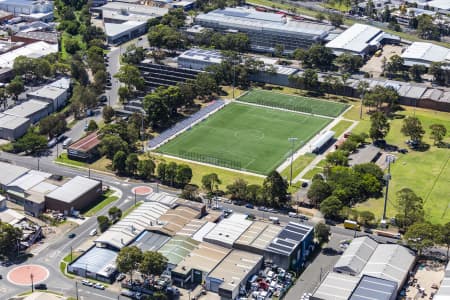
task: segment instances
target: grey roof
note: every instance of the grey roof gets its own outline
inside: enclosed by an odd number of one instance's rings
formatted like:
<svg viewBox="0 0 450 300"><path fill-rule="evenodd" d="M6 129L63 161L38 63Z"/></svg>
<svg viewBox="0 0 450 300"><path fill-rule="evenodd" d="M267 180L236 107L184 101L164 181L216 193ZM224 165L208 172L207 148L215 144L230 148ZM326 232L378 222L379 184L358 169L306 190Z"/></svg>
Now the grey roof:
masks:
<svg viewBox="0 0 450 300"><path fill-rule="evenodd" d="M208 62L220 64L222 60L222 55L220 51L214 50L208 50L196 48L192 48L182 53L178 58L179 59L184 59L191 60Z"/></svg>
<svg viewBox="0 0 450 300"><path fill-rule="evenodd" d="M46 85L40 89L32 92L27 93L28 98L29 97L41 97L47 99L52 99L52 100L56 99L66 92L66 89L60 88L50 85Z"/></svg>
<svg viewBox="0 0 450 300"><path fill-rule="evenodd" d="M415 256L412 251L400 245L388 244L379 244L364 268L361 272L361 274L368 275L397 282L399 288L402 287L409 273L415 262Z"/></svg>
<svg viewBox="0 0 450 300"><path fill-rule="evenodd" d="M148 231L144 231L130 244L136 246L139 248L143 251L156 251L160 249L160 248L170 240L170 237L165 235L160 234Z"/></svg>
<svg viewBox="0 0 450 300"><path fill-rule="evenodd" d="M66 77L63 77L47 85L49 86L56 87L56 88L65 89L65 90L70 88L71 82L70 78Z"/></svg>
<svg viewBox="0 0 450 300"><path fill-rule="evenodd" d="M20 117L27 118L40 111L45 110L49 107L50 104L46 102L41 101L32 99L15 106L13 108L9 109L4 112L6 114Z"/></svg>
<svg viewBox="0 0 450 300"><path fill-rule="evenodd" d="M24 191L28 190L37 185L41 183L50 177L51 177L52 174L34 170L30 170L30 171L13 181L8 184L9 189L10 188L14 186L19 188Z"/></svg>
<svg viewBox="0 0 450 300"><path fill-rule="evenodd" d="M313 293L314 299L331 300L345 300L349 299L350 295L357 285L359 281L359 277L352 276L344 274L334 273L336 272L330 272L322 282L317 290Z"/></svg>
<svg viewBox="0 0 450 300"><path fill-rule="evenodd" d="M208 242L213 243L227 247L232 248L234 243L241 235L253 222L246 219L246 215L234 213L229 217L223 220L212 229L209 233L204 236L203 240Z"/></svg>
<svg viewBox="0 0 450 300"><path fill-rule="evenodd" d="M56 32L35 31L34 31L31 31L27 32L19 32L14 36L25 38L44 41L50 43L54 43L52 44L58 43L58 33Z"/></svg>
<svg viewBox="0 0 450 300"><path fill-rule="evenodd" d="M100 7L104 12L109 10L110 11L115 11L120 13L121 15L123 11L127 12L124 14L132 14L143 15L149 17L149 18L154 17L161 17L169 12L167 8L162 8L154 6L135 4L116 2L108 2L108 3Z"/></svg>
<svg viewBox="0 0 450 300"><path fill-rule="evenodd" d="M31 121L27 118L20 117L18 116L14 116L2 113L0 113L0 128L3 128L13 130L25 124L30 122Z"/></svg>
<svg viewBox="0 0 450 300"><path fill-rule="evenodd" d="M126 21L126 22L118 24L114 23L106 23L104 24L105 30L106 35L109 37L115 37L129 31L132 31L137 28L145 25L147 23L144 21Z"/></svg>
<svg viewBox="0 0 450 300"><path fill-rule="evenodd" d="M356 275L360 273L367 263L377 247L378 243L372 239L368 237L360 237L354 239L350 244L343 254L339 259L335 265L333 270L336 272L347 273Z"/></svg>
<svg viewBox="0 0 450 300"><path fill-rule="evenodd" d="M244 232L236 242L235 245L238 244L244 246L250 247L261 250L264 250L279 233L283 227L275 225L262 222L256 221Z"/></svg>
<svg viewBox="0 0 450 300"><path fill-rule="evenodd" d="M441 62L450 63L450 49L448 48L425 42L414 42L405 50L401 56L404 60L406 66L411 66L415 64L419 64L428 66L432 62Z"/></svg>
<svg viewBox="0 0 450 300"><path fill-rule="evenodd" d="M313 231L313 227L293 222L289 222L272 242L268 246L266 249L267 251L284 255L290 255L297 247L305 237Z"/></svg>
<svg viewBox="0 0 450 300"><path fill-rule="evenodd" d="M279 33L285 35L298 35L298 34L324 37L332 30L333 26L310 22L290 21L281 15L273 13L259 12L255 10L239 7L233 8L217 9L205 14L201 14L196 17L196 22L210 22L219 24L223 27L226 27L232 29L243 29L261 31L269 31Z"/></svg>
<svg viewBox="0 0 450 300"><path fill-rule="evenodd" d="M100 183L99 181L80 176L76 176L58 188L46 195L49 197L63 202L70 203L77 199L88 191L96 187Z"/></svg>
<svg viewBox="0 0 450 300"><path fill-rule="evenodd" d="M446 277L442 281L438 291L433 298L435 300L446 300L450 299L450 277Z"/></svg>
<svg viewBox="0 0 450 300"><path fill-rule="evenodd" d="M69 268L75 268L84 270L107 277L116 269L115 261L118 254L117 252L106 248L94 247L87 251L74 262L70 264Z"/></svg>
<svg viewBox="0 0 450 300"><path fill-rule="evenodd" d="M29 170L26 168L14 165L8 163L0 162L0 170L2 170L0 173L0 184L5 185L9 184L10 183L20 177L26 174Z"/></svg>
<svg viewBox="0 0 450 300"><path fill-rule="evenodd" d="M363 24L356 23L349 28L333 40L326 44L326 47L330 48L337 51L347 51L355 53L361 53L368 47L372 44L375 45L379 42L379 39L384 32L375 27Z"/></svg>
<svg viewBox="0 0 450 300"><path fill-rule="evenodd" d="M370 276L364 275L359 282L352 294L349 300L388 300L395 299L397 292L397 283L392 281L378 278Z"/></svg>

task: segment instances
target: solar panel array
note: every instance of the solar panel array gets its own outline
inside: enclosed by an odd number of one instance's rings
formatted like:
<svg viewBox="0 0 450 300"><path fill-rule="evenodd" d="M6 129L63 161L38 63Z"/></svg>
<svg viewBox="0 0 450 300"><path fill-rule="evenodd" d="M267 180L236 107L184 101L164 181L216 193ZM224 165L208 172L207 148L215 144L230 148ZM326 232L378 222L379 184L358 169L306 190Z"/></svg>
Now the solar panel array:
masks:
<svg viewBox="0 0 450 300"><path fill-rule="evenodd" d="M225 102L221 100L216 100L206 107L195 113L189 117L180 122L176 124L170 128L162 132L160 135L149 141L149 148L151 149L155 148L172 137L178 134L185 129L193 124L197 121L203 118L215 110L225 105Z"/></svg>
<svg viewBox="0 0 450 300"><path fill-rule="evenodd" d="M290 255L301 242L304 238L312 229L312 227L306 226L301 224L290 222L269 245L266 250L275 253L286 255Z"/></svg>

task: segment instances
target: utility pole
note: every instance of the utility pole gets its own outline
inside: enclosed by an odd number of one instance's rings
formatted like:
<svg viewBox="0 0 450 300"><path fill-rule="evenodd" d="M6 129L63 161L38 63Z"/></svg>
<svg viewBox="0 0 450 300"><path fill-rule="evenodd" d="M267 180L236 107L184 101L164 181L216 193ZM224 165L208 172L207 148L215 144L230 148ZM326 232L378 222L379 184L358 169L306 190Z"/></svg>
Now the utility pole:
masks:
<svg viewBox="0 0 450 300"><path fill-rule="evenodd" d="M293 161L294 147L294 143L299 139L295 137L291 137L287 139L289 140L287 141L291 142L291 154L290 171L290 182L289 184L291 187L292 183L292 175L293 171L292 169Z"/></svg>
<svg viewBox="0 0 450 300"><path fill-rule="evenodd" d="M233 61L233 83L232 96L234 100L235 98L235 80L236 66L236 62L234 58Z"/></svg>
<svg viewBox="0 0 450 300"><path fill-rule="evenodd" d="M388 164L388 172L384 177L384 178L386 182L386 189L384 199L383 219L384 220L386 220L386 215L387 203L389 187L389 182L391 178L390 169L390 165L395 162L395 156L391 155L387 155L386 157L386 161Z"/></svg>
<svg viewBox="0 0 450 300"><path fill-rule="evenodd" d="M136 196L137 198L136 194L136 190L134 190L134 206L136 206L137 201Z"/></svg>
<svg viewBox="0 0 450 300"><path fill-rule="evenodd" d="M73 259L73 249L71 245L70 247L70 259L71 263Z"/></svg>
<svg viewBox="0 0 450 300"><path fill-rule="evenodd" d="M40 168L40 159L38 156L37 161L37 169L39 172Z"/></svg>
<svg viewBox="0 0 450 300"><path fill-rule="evenodd" d="M34 276L31 272L30 275L31 282L32 294L34 291L34 285L33 280Z"/></svg>
<svg viewBox="0 0 450 300"><path fill-rule="evenodd" d="M91 174L91 170L89 166L88 168L88 178L90 178Z"/></svg>
<svg viewBox="0 0 450 300"><path fill-rule="evenodd" d="M76 296L76 299L79 300L78 287L78 283L79 282L75 281Z"/></svg>

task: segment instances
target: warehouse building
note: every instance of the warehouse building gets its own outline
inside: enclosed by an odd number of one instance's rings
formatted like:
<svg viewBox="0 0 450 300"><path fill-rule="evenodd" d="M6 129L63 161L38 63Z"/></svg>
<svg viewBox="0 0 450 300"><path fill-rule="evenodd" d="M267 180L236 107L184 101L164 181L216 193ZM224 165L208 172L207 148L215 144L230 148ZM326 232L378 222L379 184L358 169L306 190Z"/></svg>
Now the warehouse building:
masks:
<svg viewBox="0 0 450 300"><path fill-rule="evenodd" d="M32 99L15 106L12 108L5 111L4 114L24 118L28 118L32 123L36 123L50 114L50 104L46 102L41 101Z"/></svg>
<svg viewBox="0 0 450 300"><path fill-rule="evenodd" d="M57 111L65 106L70 95L70 80L67 78L62 78L37 90L32 92L27 93L27 99L34 99L47 102L51 105L50 109L50 113Z"/></svg>
<svg viewBox="0 0 450 300"><path fill-rule="evenodd" d="M188 255L171 271L173 283L182 287L187 287L205 282L207 277L220 262L229 254L231 250L217 245L205 242L201 243Z"/></svg>
<svg viewBox="0 0 450 300"><path fill-rule="evenodd" d="M19 138L24 135L27 131L31 124L30 119L26 118L0 113L0 139L4 139L6 140L13 141Z"/></svg>
<svg viewBox="0 0 450 300"><path fill-rule="evenodd" d="M303 266L314 247L314 229L313 227L293 222L289 222L286 227L283 228L277 236L267 247L264 252L264 258L287 270L290 269L297 270Z"/></svg>
<svg viewBox="0 0 450 300"><path fill-rule="evenodd" d="M160 217L157 224L154 224L158 227L152 227L153 230L157 230L162 232L170 236L173 236L180 230L188 223L192 220L200 217L200 213L192 208L180 206L177 206L176 208L168 210L167 212Z"/></svg>
<svg viewBox="0 0 450 300"><path fill-rule="evenodd" d="M238 7L234 8L217 9L205 14L199 14L195 19L196 24L222 32L239 32L246 33L249 37L252 50L262 52L274 52L277 45L283 45L285 53L290 53L299 48L307 48L313 44L322 42L333 28L332 26L311 22L291 20L284 16L276 13L259 12L255 10Z"/></svg>
<svg viewBox="0 0 450 300"><path fill-rule="evenodd" d="M89 278L100 281L109 283L113 282L117 270L115 261L117 257L117 252L107 248L102 248L94 246L80 256L67 266L67 271L82 277Z"/></svg>
<svg viewBox="0 0 450 300"><path fill-rule="evenodd" d="M154 225L157 221L169 208L166 206L158 203L150 202L145 202L121 220L112 226L94 241L100 246L105 246L114 248L119 250L128 244L149 227Z"/></svg>
<svg viewBox="0 0 450 300"><path fill-rule="evenodd" d="M256 221L244 232L234 244L234 248L262 255L264 254L264 251L270 244L278 235L283 227L272 224L258 221Z"/></svg>
<svg viewBox="0 0 450 300"><path fill-rule="evenodd" d="M41 41L37 42L31 43L24 46L2 54L0 56L0 68L12 68L14 63L15 58L20 56L24 56L32 58L38 58L54 53L58 52L58 44L51 44Z"/></svg>
<svg viewBox="0 0 450 300"><path fill-rule="evenodd" d="M80 176L76 176L65 183L60 187L45 195L46 208L63 212L66 214L74 210L83 210L97 200L102 194L102 182L100 181L87 178Z"/></svg>
<svg viewBox="0 0 450 300"><path fill-rule="evenodd" d="M363 269L369 260L379 243L368 237L362 237L353 240L350 244L346 250L341 256L334 266L333 271L338 273L342 273L355 276L359 274Z"/></svg>
<svg viewBox="0 0 450 300"><path fill-rule="evenodd" d="M18 166L0 161L0 170L2 170L2 172L0 172L0 188L3 190L7 190L7 185L24 175L29 171L28 169L20 166Z"/></svg>
<svg viewBox="0 0 450 300"><path fill-rule="evenodd" d="M247 217L246 215L234 213L229 217L223 220L212 229L209 233L204 236L203 240L207 242L215 244L228 248L232 248L235 242L247 229L252 223L252 221L246 219Z"/></svg>
<svg viewBox="0 0 450 300"><path fill-rule="evenodd" d="M142 250L143 251L157 251L171 239L169 236L161 234L146 230L145 230L137 236L129 245L131 246L135 246Z"/></svg>
<svg viewBox="0 0 450 300"><path fill-rule="evenodd" d="M258 272L261 268L263 260L263 256L239 250L233 250L228 255L208 276L206 279L206 288L211 291L218 293L221 300L230 300L237 299L241 290L245 288L246 283L250 276L251 276Z"/></svg>
<svg viewBox="0 0 450 300"><path fill-rule="evenodd" d="M86 162L91 162L97 159L100 154L98 150L98 147L100 143L99 132L95 131L73 143L67 148L68 158L74 160Z"/></svg>
<svg viewBox="0 0 450 300"><path fill-rule="evenodd" d="M326 44L326 47L331 49L335 55L339 55L343 53L349 53L355 55L365 56L376 51L381 47L381 43L385 36L383 31L375 27L363 24L356 23L342 33L331 41Z"/></svg>
<svg viewBox="0 0 450 300"><path fill-rule="evenodd" d="M157 251L163 254L168 260L168 270L172 270L195 249L201 243L197 241L185 236L179 236L177 235L172 238Z"/></svg>
<svg viewBox="0 0 450 300"><path fill-rule="evenodd" d="M119 24L115 23L105 23L104 26L108 44L113 45L119 45L133 39L145 34L147 31L147 22L143 21L128 21Z"/></svg>
<svg viewBox="0 0 450 300"><path fill-rule="evenodd" d="M155 18L159 18L163 16L168 13L168 9L159 7L146 5L142 5L134 3L133 4L122 2L109 2L104 5L99 7L92 7L91 11L95 12L100 13L102 18L105 23L123 23L127 21L141 21L146 22L150 19Z"/></svg>
<svg viewBox="0 0 450 300"><path fill-rule="evenodd" d="M404 65L410 67L414 65L422 65L428 67L430 66L432 62L441 62L447 65L450 65L450 49L445 47L439 46L431 43L421 42L414 42L403 52L401 56L404 60Z"/></svg>
<svg viewBox="0 0 450 300"><path fill-rule="evenodd" d="M6 11L11 13L17 16L29 17L33 19L38 19L47 22L53 20L53 1L41 1L19 0L0 0L0 10Z"/></svg>
<svg viewBox="0 0 450 300"><path fill-rule="evenodd" d="M178 56L177 61L179 68L185 68L197 70L205 70L209 66L222 63L222 56L220 52L216 50L208 50L196 48L192 48L184 52Z"/></svg>

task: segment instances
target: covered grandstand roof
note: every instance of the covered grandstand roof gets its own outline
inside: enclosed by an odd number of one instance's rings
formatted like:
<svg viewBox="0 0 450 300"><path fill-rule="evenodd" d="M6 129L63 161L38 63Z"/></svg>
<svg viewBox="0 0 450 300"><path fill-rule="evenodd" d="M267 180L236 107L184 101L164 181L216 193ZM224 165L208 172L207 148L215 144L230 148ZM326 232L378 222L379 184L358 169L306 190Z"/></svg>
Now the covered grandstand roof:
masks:
<svg viewBox="0 0 450 300"><path fill-rule="evenodd" d="M128 215L110 228L95 240L94 242L108 245L120 249L129 243L137 236L146 229L156 224L156 221L165 213L170 209L168 207L159 203L151 202L145 202L134 210Z"/></svg>

